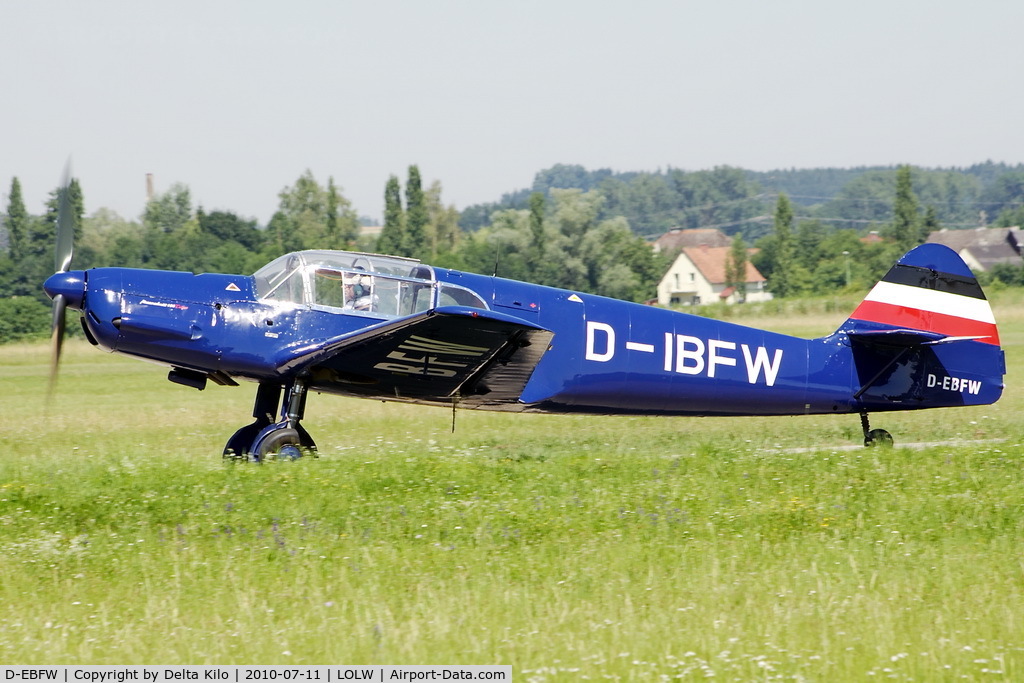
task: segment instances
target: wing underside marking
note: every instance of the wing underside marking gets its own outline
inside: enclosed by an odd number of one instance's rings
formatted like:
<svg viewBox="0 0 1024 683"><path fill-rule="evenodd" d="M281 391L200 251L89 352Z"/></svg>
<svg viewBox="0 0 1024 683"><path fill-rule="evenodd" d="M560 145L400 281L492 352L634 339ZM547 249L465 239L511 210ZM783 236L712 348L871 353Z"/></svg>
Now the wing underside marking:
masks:
<svg viewBox="0 0 1024 683"><path fill-rule="evenodd" d="M309 372L314 390L376 398L425 403L448 403L455 401L466 407L495 407L516 402L553 336L550 331L512 317L490 312L436 309L410 320L401 321L330 343L308 354L308 358L288 362L291 370Z"/></svg>

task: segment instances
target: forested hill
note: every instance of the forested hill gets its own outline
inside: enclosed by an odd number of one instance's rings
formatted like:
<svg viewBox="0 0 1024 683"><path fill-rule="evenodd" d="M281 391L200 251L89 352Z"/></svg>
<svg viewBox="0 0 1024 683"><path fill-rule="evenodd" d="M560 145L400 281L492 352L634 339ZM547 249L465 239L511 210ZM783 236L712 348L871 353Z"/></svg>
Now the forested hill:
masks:
<svg viewBox="0 0 1024 683"><path fill-rule="evenodd" d="M673 228L718 227L728 234L742 234L749 242L770 232L772 207L779 192L789 195L803 219L815 219L835 227L864 229L889 219L894 198L896 167L785 169L762 172L726 167L697 171L685 171L672 168L650 172L615 172L609 169L588 170L581 166L559 164L536 174L532 187L504 195L498 202L469 206L462 211L460 226L470 232L488 224L494 211L510 208L525 209L533 191L549 195L552 189L567 188L599 191L605 198L601 217L625 216L635 233L652 236ZM1007 210L1019 209L1024 203L1024 164L1010 165L990 161L963 168L913 168L913 188L922 206L933 208L940 223L949 228L974 227L994 221Z"/></svg>

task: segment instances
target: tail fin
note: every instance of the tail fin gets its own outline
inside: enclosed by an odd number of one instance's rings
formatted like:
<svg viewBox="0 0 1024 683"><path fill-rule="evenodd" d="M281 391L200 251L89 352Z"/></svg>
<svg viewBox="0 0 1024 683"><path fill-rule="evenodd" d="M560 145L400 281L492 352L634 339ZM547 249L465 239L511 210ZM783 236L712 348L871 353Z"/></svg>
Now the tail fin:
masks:
<svg viewBox="0 0 1024 683"><path fill-rule="evenodd" d="M853 352L855 376L854 398L864 410L886 410L994 403L1002 393L1005 363L994 316L977 280L962 259L951 248L936 244L923 244L906 253L873 288L839 331L847 336Z"/></svg>
<svg viewBox="0 0 1024 683"><path fill-rule="evenodd" d="M940 343L946 341L974 340L999 347L999 336L993 313L977 280L962 259L951 248L936 244L924 244L906 253L873 288L842 329L849 335L889 337L894 340L901 338L908 342L917 339L919 343Z"/></svg>

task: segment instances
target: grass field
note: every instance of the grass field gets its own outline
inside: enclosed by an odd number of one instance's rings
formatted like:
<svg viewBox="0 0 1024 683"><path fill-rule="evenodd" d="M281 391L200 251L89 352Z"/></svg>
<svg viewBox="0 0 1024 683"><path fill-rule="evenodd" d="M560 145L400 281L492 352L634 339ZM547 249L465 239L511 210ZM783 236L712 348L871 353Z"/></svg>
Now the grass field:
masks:
<svg viewBox="0 0 1024 683"><path fill-rule="evenodd" d="M722 419L553 417L460 412L454 435L447 410L313 396L305 423L322 447L319 459L252 465L223 462L218 454L228 436L249 418L254 386L200 392L167 383L163 369L70 344L55 400L45 404L47 349L43 344L0 346L0 402L5 420L0 461L0 662L24 664L512 664L515 681L650 680L715 676L720 680L1024 680L1024 394L1014 384L1024 368L1024 309L1009 292L994 301L1009 359L1008 391L996 406L875 416L873 424L895 434L896 450L839 449L861 439L857 416ZM853 306L814 302L799 309L747 310L738 322L813 335L831 331ZM943 446L909 450L900 442L948 442Z"/></svg>

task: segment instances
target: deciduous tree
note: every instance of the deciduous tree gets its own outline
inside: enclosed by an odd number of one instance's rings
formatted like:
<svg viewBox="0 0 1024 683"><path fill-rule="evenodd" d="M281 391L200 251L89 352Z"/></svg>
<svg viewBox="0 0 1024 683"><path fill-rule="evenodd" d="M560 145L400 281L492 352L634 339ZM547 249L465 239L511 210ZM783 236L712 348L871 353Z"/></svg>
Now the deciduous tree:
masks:
<svg viewBox="0 0 1024 683"><path fill-rule="evenodd" d="M332 177L329 177L326 193L325 222L326 228L325 242L322 248L333 249L349 249L356 242L359 232L359 222L358 217L350 202L342 193L341 189L337 187Z"/></svg>
<svg viewBox="0 0 1024 683"><path fill-rule="evenodd" d="M434 259L441 254L451 255L458 249L460 235L459 220L459 211L452 205L444 206L441 199L442 189L440 181L434 181L425 193L426 202L429 219L427 230L432 247L430 258Z"/></svg>
<svg viewBox="0 0 1024 683"><path fill-rule="evenodd" d="M174 183L166 193L155 195L146 205L143 217L143 223L146 228L165 234L174 232L182 227L192 216L192 207L190 189L182 183Z"/></svg>

